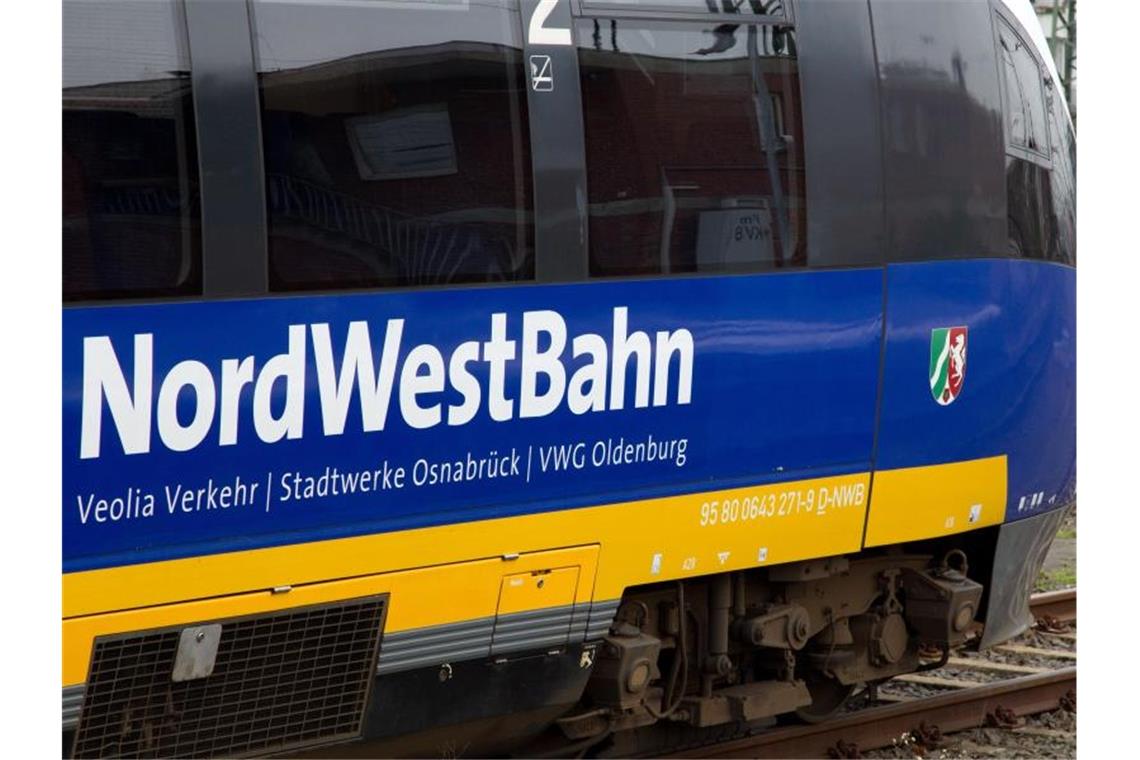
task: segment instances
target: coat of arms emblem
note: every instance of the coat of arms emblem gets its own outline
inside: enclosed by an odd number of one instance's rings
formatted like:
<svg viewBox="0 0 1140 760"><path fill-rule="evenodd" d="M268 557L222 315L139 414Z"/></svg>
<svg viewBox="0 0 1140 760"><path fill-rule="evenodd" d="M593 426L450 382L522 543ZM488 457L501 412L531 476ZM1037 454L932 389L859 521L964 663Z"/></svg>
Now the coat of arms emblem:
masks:
<svg viewBox="0 0 1140 760"><path fill-rule="evenodd" d="M960 395L964 381L967 353L967 326L936 328L932 330L931 339L930 370L930 387L933 398L940 405L949 405Z"/></svg>

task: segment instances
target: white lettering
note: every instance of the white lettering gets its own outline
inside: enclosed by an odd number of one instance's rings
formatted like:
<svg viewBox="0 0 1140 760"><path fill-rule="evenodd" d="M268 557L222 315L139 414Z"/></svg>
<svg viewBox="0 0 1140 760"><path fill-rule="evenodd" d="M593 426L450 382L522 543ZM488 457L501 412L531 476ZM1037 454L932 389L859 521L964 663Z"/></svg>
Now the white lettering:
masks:
<svg viewBox="0 0 1140 760"><path fill-rule="evenodd" d="M668 393L669 367L671 356L676 352L678 356L678 383L677 404L690 404L694 347L692 333L686 329L680 329L670 333L661 330L656 336L656 343L653 402L654 407L667 405Z"/></svg>
<svg viewBox="0 0 1140 760"><path fill-rule="evenodd" d="M631 384L636 409L653 406L691 403L696 341L685 328L649 332L631 329L628 306L612 308L612 333L568 335L566 319L556 310L525 311L521 318L521 349L508 331L508 313L492 313L489 339L460 341L448 356L432 343L413 345L403 354L404 319L388 319L378 363L367 320L348 323L341 354L336 357L329 323L288 325L287 350L262 362L256 355L221 359L211 366L192 358L175 363L160 380L154 374L154 335L135 334L130 383L109 336L84 338L80 446L81 459L100 457L102 425L105 407L126 455L150 451L152 417L157 417L158 438L172 451L186 451L199 446L216 423L219 446L237 445L243 415L251 416L257 438L266 443L303 437L307 387L307 341L311 335L313 368L324 436L343 435L353 403L359 404L362 432L384 431L397 384L400 416L408 428L428 429L446 422L451 427L466 425L480 415L485 400L489 419L501 423L517 416L531 419L555 414L563 404L574 415L625 409L627 384ZM544 454L542 466L565 466L560 455ZM101 513L97 501L80 507L84 515ZM232 503L223 486L214 501ZM564 357L569 341L573 361Z"/></svg>
<svg viewBox="0 0 1140 760"><path fill-rule="evenodd" d="M390 319L387 324L378 377L374 365L368 323L360 320L350 323L338 378L335 373L328 325L324 323L311 325L312 336L324 433L327 437L343 434L354 383L359 385L359 400L365 433L383 430L386 421L404 323L404 319Z"/></svg>
<svg viewBox="0 0 1140 760"><path fill-rule="evenodd" d="M296 439L302 437L303 427L305 364L305 325L291 325L289 329L288 352L273 357L266 362L255 384L253 410L255 429L260 439L267 443L275 443L283 438ZM272 403L278 379L285 379L284 396L284 408L279 418L272 414Z"/></svg>
<svg viewBox="0 0 1140 760"><path fill-rule="evenodd" d="M133 399L109 336L85 337L83 348L83 379L80 445L80 457L84 459L100 457L102 404L105 399L125 454L147 453L150 447L153 350L153 334L146 333L134 335L134 364Z"/></svg>
<svg viewBox="0 0 1140 760"><path fill-rule="evenodd" d="M452 354L449 364L449 374L452 386L463 395L464 400L461 405L448 407L448 426L459 426L470 422L478 412L481 399L481 387L478 381L466 368L469 363L479 359L479 343L475 341L461 343Z"/></svg>
<svg viewBox="0 0 1140 760"><path fill-rule="evenodd" d="M534 45L547 45L568 46L572 44L571 32L569 28L549 27L545 25L549 17L557 5L557 0L539 0L528 24L528 43Z"/></svg>
<svg viewBox="0 0 1140 760"><path fill-rule="evenodd" d="M566 385L565 370L560 358L566 343L566 323L556 311L544 310L524 313L519 408L519 418L547 416L556 410L564 397ZM540 374L546 375L549 380L547 391L542 394L537 394L537 379ZM551 340L547 351L538 351L539 333L546 333Z"/></svg>
<svg viewBox="0 0 1140 760"><path fill-rule="evenodd" d="M515 341L506 339L506 330L507 314L495 312L492 316L491 340L483 344L484 361L489 364L489 392L488 407L491 418L496 421L507 421L513 417L513 401L505 397L505 362L515 359Z"/></svg>
<svg viewBox="0 0 1140 760"><path fill-rule="evenodd" d="M400 408L405 421L411 427L421 429L432 427L439 424L441 420L441 404L437 403L426 407L420 406L416 396L421 394L441 392L445 386L444 364L442 354L433 346L423 344L412 349L405 360L400 379ZM426 368L426 374L421 374L420 368Z"/></svg>
<svg viewBox="0 0 1140 760"><path fill-rule="evenodd" d="M173 451L187 451L197 446L205 437L212 423L216 402L216 393L212 374L205 364L192 360L186 360L175 365L166 376L160 389L157 406L158 432L163 443ZM189 424L183 426L178 417L178 401L182 388L191 387L194 392L194 414Z"/></svg>
<svg viewBox="0 0 1140 760"><path fill-rule="evenodd" d="M254 356L249 356L240 361L236 359L227 359L222 362L221 415L219 438L219 445L232 445L237 443L238 415L242 387L254 381Z"/></svg>
<svg viewBox="0 0 1140 760"><path fill-rule="evenodd" d="M588 411L604 411L606 403L606 382L608 355L606 342L601 336L594 334L586 334L575 337L572 343L574 359L584 355L590 355L591 361L574 372L570 380L568 392L568 407L573 414L582 414Z"/></svg>
<svg viewBox="0 0 1140 760"><path fill-rule="evenodd" d="M616 307L613 311L613 329L612 352L613 362L611 371L610 408L616 410L624 409L624 394L627 362L635 354L635 408L645 408L649 403L650 367L651 344L647 334L638 330L631 334L627 334L628 316L628 307Z"/></svg>

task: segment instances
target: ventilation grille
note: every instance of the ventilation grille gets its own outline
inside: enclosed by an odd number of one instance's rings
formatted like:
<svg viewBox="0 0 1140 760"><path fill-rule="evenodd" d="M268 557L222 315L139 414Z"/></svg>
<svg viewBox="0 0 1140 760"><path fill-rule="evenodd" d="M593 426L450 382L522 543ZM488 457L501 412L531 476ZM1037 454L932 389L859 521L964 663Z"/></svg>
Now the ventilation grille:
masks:
<svg viewBox="0 0 1140 760"><path fill-rule="evenodd" d="M222 630L212 675L195 680L173 682L172 673L183 627L96 639L73 751L74 757L113 757L134 758L228 756L270 753L312 744L352 738L359 735L370 683L374 674L387 597L381 596L222 622Z"/></svg>

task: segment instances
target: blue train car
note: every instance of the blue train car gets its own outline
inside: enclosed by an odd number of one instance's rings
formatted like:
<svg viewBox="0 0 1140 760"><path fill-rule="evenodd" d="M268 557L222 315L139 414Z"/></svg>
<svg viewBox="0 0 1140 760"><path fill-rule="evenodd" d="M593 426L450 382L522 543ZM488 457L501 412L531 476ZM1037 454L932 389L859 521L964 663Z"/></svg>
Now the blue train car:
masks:
<svg viewBox="0 0 1140 760"><path fill-rule="evenodd" d="M934 665L920 653L1004 641L1028 626L1028 594L1059 521L1075 497L1075 138L1060 82L1029 4L1015 0L821 2L780 0L64 0L63 163L63 751L77 757L231 756L313 752L421 755L665 753L675 742L757 728L785 714L821 721L862 685Z"/></svg>

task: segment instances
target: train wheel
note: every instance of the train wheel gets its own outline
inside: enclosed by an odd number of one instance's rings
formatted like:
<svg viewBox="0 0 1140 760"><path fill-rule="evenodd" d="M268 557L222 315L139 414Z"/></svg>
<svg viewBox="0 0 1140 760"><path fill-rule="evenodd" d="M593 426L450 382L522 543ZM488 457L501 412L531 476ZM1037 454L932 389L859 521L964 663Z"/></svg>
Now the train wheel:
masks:
<svg viewBox="0 0 1140 760"><path fill-rule="evenodd" d="M843 707L855 688L854 685L845 685L832 678L817 672L810 672L804 679L812 699L812 704L796 710L796 716L806 723L819 723L833 716Z"/></svg>

